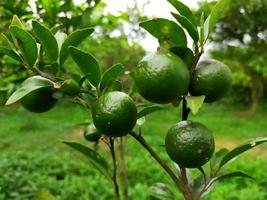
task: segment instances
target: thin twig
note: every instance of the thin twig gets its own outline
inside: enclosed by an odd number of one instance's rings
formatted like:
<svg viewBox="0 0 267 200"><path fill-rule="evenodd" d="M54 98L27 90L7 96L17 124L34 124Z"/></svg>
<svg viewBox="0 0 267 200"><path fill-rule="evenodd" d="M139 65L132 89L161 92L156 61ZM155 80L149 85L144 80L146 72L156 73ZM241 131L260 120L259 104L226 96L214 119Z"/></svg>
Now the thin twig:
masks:
<svg viewBox="0 0 267 200"><path fill-rule="evenodd" d="M178 188L179 189L183 192L184 192L184 188L183 183L179 180L175 174L166 163L162 160L161 159L158 155L152 148L150 145L148 145L144 138L139 134L138 134L133 131L132 130L130 134L146 149L151 155L161 166L168 174L171 178L175 184Z"/></svg>
<svg viewBox="0 0 267 200"><path fill-rule="evenodd" d="M49 79L53 81L57 81L57 79L56 78L51 76L40 70L36 67L32 67L31 70L36 73L45 78Z"/></svg>
<svg viewBox="0 0 267 200"><path fill-rule="evenodd" d="M113 181L114 187L116 198L118 200L120 199L119 188L119 186L117 180L117 164L115 152L114 145L114 139L110 137L109 139L110 141L110 149L112 157L113 165Z"/></svg>
<svg viewBox="0 0 267 200"><path fill-rule="evenodd" d="M120 139L119 152L120 152L121 166L121 171L123 186L124 187L123 190L124 198L125 200L129 200L128 191L128 182L126 166L125 159L125 146L124 139L122 136Z"/></svg>

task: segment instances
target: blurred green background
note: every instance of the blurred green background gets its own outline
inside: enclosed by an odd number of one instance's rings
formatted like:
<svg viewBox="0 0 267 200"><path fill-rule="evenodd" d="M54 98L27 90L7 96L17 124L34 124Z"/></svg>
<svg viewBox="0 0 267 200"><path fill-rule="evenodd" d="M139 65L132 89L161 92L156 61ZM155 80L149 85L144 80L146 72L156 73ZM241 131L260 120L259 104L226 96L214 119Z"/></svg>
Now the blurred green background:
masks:
<svg viewBox="0 0 267 200"><path fill-rule="evenodd" d="M62 140L78 141L87 144L83 137L83 127L76 125L91 120L90 113L79 105L75 105L70 98L62 100L57 107L47 113L38 115L30 113L17 104L10 107L4 106L6 100L15 89L31 72L26 71L22 65L0 53L0 175L0 200L14 200L37 199L40 192L50 194L61 200L71 199L76 200L104 200L114 199L112 185L92 167L85 157L61 143ZM227 64L233 72L234 80L232 91L218 103L204 105L196 116L190 115L190 119L201 122L212 130L216 139L216 149L225 147L230 149L254 137L261 136L267 136L267 53L267 0L262 0L232 1L228 14L220 20L209 42L208 49L204 56L215 58ZM126 71L133 69L148 49L140 42L151 36L138 28L138 22L149 18L144 11L144 5L140 6L138 1L124 11L115 14L105 11L108 5L99 0L89 0L76 4L71 0L41 0L30 4L28 0L1 0L0 5L0 27L1 33L6 32L13 16L16 14L28 27L32 18L36 18L50 27L60 25L60 29L68 33L78 28L92 26L96 27L96 33L80 45L81 48L92 53L99 61L103 70L117 62L123 63L126 67ZM218 184L217 188L203 199L256 200L267 200L267 179L266 170L267 146L264 145L243 156L229 166L229 170L241 170L256 178L256 181L237 179L228 180ZM171 183L165 173L154 161L129 135L127 141L127 153L126 158L130 189L129 190L130 199L137 200L144 200L149 198L150 186L157 182ZM167 105L164 110L157 112L146 118L146 122L142 127L143 135L164 159L169 162L164 149L164 136L169 127L181 119L179 110ZM198 17L204 11L207 15L215 3L211 1L201 1L194 10ZM123 81L126 91L133 80L126 77ZM71 71L73 67L73 62L70 58L65 66ZM0 37L0 46L4 43L4 37ZM107 153L104 148L99 150L105 155ZM178 193L177 200L181 198Z"/></svg>

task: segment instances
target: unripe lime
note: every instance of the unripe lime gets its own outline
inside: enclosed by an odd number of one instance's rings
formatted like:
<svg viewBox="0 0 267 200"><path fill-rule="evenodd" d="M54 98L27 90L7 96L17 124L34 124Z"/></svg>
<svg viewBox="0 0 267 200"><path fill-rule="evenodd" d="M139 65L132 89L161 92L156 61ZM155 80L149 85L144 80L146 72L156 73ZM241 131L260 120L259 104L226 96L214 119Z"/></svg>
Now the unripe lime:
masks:
<svg viewBox="0 0 267 200"><path fill-rule="evenodd" d="M168 103L172 102L176 100L187 91L189 84L189 73L187 68L185 64L179 57L172 53L156 52L157 53L152 53L144 57L139 63L134 74L135 84L139 92L143 97L149 101L157 103Z"/></svg>
<svg viewBox="0 0 267 200"><path fill-rule="evenodd" d="M186 121L181 121L170 128L165 138L165 144L166 150L170 158L180 166L188 168L196 168L200 167L210 160L211 156L213 155L214 149L214 139L212 133L208 128L201 124L196 122Z"/></svg>
<svg viewBox="0 0 267 200"><path fill-rule="evenodd" d="M205 98L205 102L213 102L221 98L227 94L230 91L232 83L232 74L230 69L224 64L216 60L209 59L207 60L201 61L197 66L194 73L191 83L190 90L191 95L196 96L203 95L207 96Z"/></svg>
<svg viewBox="0 0 267 200"><path fill-rule="evenodd" d="M122 92L115 91L113 92L109 92L100 97L97 101L92 110L92 114L93 122L96 128L106 135L116 137L123 136L130 132L136 124L137 116L137 109L135 104L133 100L126 94Z"/></svg>

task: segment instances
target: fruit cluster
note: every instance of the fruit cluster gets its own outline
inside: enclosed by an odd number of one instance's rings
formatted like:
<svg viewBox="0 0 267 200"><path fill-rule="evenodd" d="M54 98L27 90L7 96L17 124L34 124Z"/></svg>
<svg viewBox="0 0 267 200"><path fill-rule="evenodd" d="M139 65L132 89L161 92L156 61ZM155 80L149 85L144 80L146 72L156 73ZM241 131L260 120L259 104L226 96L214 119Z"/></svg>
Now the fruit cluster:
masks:
<svg viewBox="0 0 267 200"><path fill-rule="evenodd" d="M213 102L224 96L231 88L232 77L230 69L225 65L218 61L209 59L199 62L195 69L188 69L189 67L175 54L168 52L159 52L161 51L145 56L138 65L134 77L137 89L144 98L152 102L159 103L170 103L176 101L182 97L188 95L198 96L203 94L205 97L205 102ZM211 131L202 124L190 121L181 121L169 129L165 139L165 144L166 150L170 158L180 166L188 168L196 168L200 167L209 161L214 151L214 139Z"/></svg>
<svg viewBox="0 0 267 200"><path fill-rule="evenodd" d="M230 90L232 78L230 69L225 65L215 60L207 60L201 61L191 73L185 63L176 55L172 53L159 51L145 56L139 63L134 73L134 79L136 87L143 98L154 103L164 104L174 102L187 95L205 95L205 102L213 102L221 98ZM171 159L180 166L188 168L196 168L200 167L209 161L214 151L214 139L211 131L202 124L190 121L182 121L171 127L166 136L165 141L166 150ZM106 135L116 137L125 135L131 131L136 123L137 115L137 109L132 99L126 94L122 92L109 92L100 97L94 106L92 112L93 121L96 128Z"/></svg>

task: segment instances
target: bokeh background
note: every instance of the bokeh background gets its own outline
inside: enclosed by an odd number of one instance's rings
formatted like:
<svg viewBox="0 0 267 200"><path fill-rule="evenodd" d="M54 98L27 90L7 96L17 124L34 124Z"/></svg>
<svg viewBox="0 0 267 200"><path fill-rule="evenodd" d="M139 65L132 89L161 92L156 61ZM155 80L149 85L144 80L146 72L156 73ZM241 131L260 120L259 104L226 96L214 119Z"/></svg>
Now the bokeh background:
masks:
<svg viewBox="0 0 267 200"><path fill-rule="evenodd" d="M40 193L48 199L68 200L107 200L114 199L112 185L90 165L86 158L61 143L62 139L86 143L83 137L84 128L77 124L91 121L90 113L67 98L62 99L57 107L46 113L37 115L27 111L18 104L8 107L3 106L10 95L31 72L25 70L21 64L0 53L0 200L14 200L41 199ZM228 65L233 73L233 86L231 92L224 98L218 102L204 105L196 116L190 114L190 119L201 122L212 130L216 139L216 150L223 147L231 149L253 137L267 136L267 19L267 0L236 0L231 2L227 15L221 18L208 42L204 56L217 59ZM158 45L156 39L137 26L140 21L154 17L163 17L171 19L170 11L175 11L165 0L101 0L0 0L0 33L6 32L12 19L13 15L17 15L28 27L34 17L50 27L60 25L60 29L68 33L79 28L91 26L96 27L96 32L79 46L81 48L92 53L99 61L103 70L115 63L123 63L126 67L126 72L134 69L138 62L147 52L156 51ZM256 178L255 181L239 179L235 179L224 181L204 199L219 200L223 199L236 200L267 200L267 146L264 145L241 157L229 166L226 170L241 170ZM170 183L169 179L161 168L154 161L130 136L127 141L127 151L126 160L128 168L130 199L137 200L149 199L150 188L154 183L161 182ZM180 114L178 110L169 106L165 109L153 114L146 119L146 123L141 127L144 136L163 158L169 161L164 149L164 136L169 127L179 120ZM203 11L207 16L215 3L214 1L189 1L182 1L193 9L198 18ZM124 84L125 90L129 89L132 79L125 77ZM65 66L71 71L73 67L73 62L70 58ZM4 38L0 38L1 46ZM177 192L177 200L181 198ZM106 151L102 150L105 156Z"/></svg>

